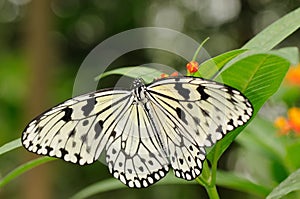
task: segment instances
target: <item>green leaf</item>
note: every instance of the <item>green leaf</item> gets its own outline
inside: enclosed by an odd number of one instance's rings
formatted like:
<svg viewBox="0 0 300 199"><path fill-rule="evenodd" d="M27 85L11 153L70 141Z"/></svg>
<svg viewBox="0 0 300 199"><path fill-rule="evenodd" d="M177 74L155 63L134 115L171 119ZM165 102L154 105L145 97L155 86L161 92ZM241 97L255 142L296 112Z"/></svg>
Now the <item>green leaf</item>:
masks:
<svg viewBox="0 0 300 199"><path fill-rule="evenodd" d="M256 54L258 55L253 55L239 61L220 74L218 81L223 80L224 83L229 85L239 90L246 95L253 105L255 113L259 110L266 100L276 92L280 85L289 67L290 63L285 59L275 55L265 54Z"/></svg>
<svg viewBox="0 0 300 199"><path fill-rule="evenodd" d="M278 89L288 69L290 64L287 60L275 55L265 54L257 54L245 58L235 63L229 68L224 71L218 76L217 81L222 81L226 84L231 86L239 90L248 97L254 108L253 118L259 110L269 97L273 95ZM214 157L215 158L219 158L221 155L240 132L244 129L246 125L244 125L231 132L218 142L221 146L217 152L214 147L208 154L208 159L212 161Z"/></svg>
<svg viewBox="0 0 300 199"><path fill-rule="evenodd" d="M266 199L277 199L281 198L286 195L294 191L299 190L300 190L300 169L297 170L290 175L276 187L272 190L272 192L268 195Z"/></svg>
<svg viewBox="0 0 300 199"><path fill-rule="evenodd" d="M279 56L286 59L287 60L292 64L290 65L297 65L299 62L299 49L296 47L285 47L287 48L276 49L278 50L273 50L269 52L268 53Z"/></svg>
<svg viewBox="0 0 300 199"><path fill-rule="evenodd" d="M229 172L219 171L217 173L217 185L241 191L260 196L265 196L271 191L270 188L257 184L246 179ZM117 179L110 178L105 180L100 181L86 187L75 194L70 199L81 199L91 197L91 196L105 192L121 189L126 189L128 188ZM197 184L196 180L192 181L188 181L180 179L176 177L170 172L166 177L152 186L173 185L184 185Z"/></svg>
<svg viewBox="0 0 300 199"><path fill-rule="evenodd" d="M104 77L111 75L124 75L133 78L143 78L143 80L147 83L148 83L152 82L154 78L160 77L160 75L164 72L159 71L158 69L142 66L134 66L130 67L124 67L108 71L96 77L95 80L98 80Z"/></svg>
<svg viewBox="0 0 300 199"><path fill-rule="evenodd" d="M231 51L230 51L223 54L219 55L204 62L199 66L199 70L192 76L201 77L203 77L207 79L210 79L214 77L216 73L217 73L231 60L237 56L245 52L247 50L243 49L239 49Z"/></svg>
<svg viewBox="0 0 300 199"><path fill-rule="evenodd" d="M90 197L94 195L109 191L115 190L122 189L126 188L126 186L119 182L117 179L113 178L108 178L110 179L103 180L95 183L86 187L71 197L70 199L82 199Z"/></svg>
<svg viewBox="0 0 300 199"><path fill-rule="evenodd" d="M270 192L270 188L266 187L267 186L257 184L249 180L235 174L231 172L227 172L219 170L217 172L217 178L216 183L219 187L220 186L236 190L240 191L259 196L264 197Z"/></svg>
<svg viewBox="0 0 300 199"><path fill-rule="evenodd" d="M300 150L300 141L299 139L295 139L294 142L293 142L289 144L288 145L286 149L286 157L284 161L285 164L287 165L293 170L300 168L299 154Z"/></svg>
<svg viewBox="0 0 300 199"><path fill-rule="evenodd" d="M300 26L300 8L297 9L289 13L283 17L273 23L253 38L243 46L243 49L257 49L265 51L271 50L273 48L287 37L297 30Z"/></svg>
<svg viewBox="0 0 300 199"><path fill-rule="evenodd" d="M9 173L0 180L0 188L2 187L17 177L31 169L37 167L37 166L53 160L55 160L55 158L47 157L42 157L33 160L21 165Z"/></svg>
<svg viewBox="0 0 300 199"><path fill-rule="evenodd" d="M19 147L21 147L21 142L19 137L18 139L16 139L0 147L0 155L4 154L5 153L15 149Z"/></svg>
<svg viewBox="0 0 300 199"><path fill-rule="evenodd" d="M227 63L226 64L223 68L223 69L227 69L228 68L235 63L247 57L258 54L271 54L279 56L287 60L293 65L295 65L299 63L299 51L297 47L284 47L286 48L282 48L266 52L262 50L257 49L253 50L249 50L235 57Z"/></svg>
<svg viewBox="0 0 300 199"><path fill-rule="evenodd" d="M127 188L128 190L128 187L119 181L120 180L110 178L99 182L97 182L87 187L86 187L71 197L70 199L81 199L90 197L94 195L109 191L110 191ZM150 186L172 185L178 184L182 185L187 184L187 185L192 184L197 184L197 182L195 181L187 181L176 177L171 173L168 174L168 175L161 180L155 184Z"/></svg>

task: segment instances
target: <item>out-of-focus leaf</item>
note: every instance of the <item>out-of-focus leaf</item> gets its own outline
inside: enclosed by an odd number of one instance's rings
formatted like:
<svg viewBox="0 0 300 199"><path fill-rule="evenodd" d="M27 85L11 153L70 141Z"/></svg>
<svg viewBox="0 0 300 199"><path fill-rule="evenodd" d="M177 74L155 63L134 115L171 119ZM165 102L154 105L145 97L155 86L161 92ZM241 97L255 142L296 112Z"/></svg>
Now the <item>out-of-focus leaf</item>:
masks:
<svg viewBox="0 0 300 199"><path fill-rule="evenodd" d="M21 146L21 141L18 137L18 139L16 139L0 147L0 155L4 154L5 153L15 149Z"/></svg>
<svg viewBox="0 0 300 199"><path fill-rule="evenodd" d="M120 189L127 188L127 186L121 183L119 180L110 178L112 179L110 179L104 180L93 184L87 187L86 187L71 197L70 199L81 199L90 197L93 195L99 194L105 192ZM158 182L152 186L164 185L177 184L182 184L180 185L187 184L197 184L197 182L195 181L187 181L176 177L171 173L168 174L168 175Z"/></svg>
<svg viewBox="0 0 300 199"><path fill-rule="evenodd" d="M276 187L272 190L272 192L268 195L266 199L275 199L284 198L282 197L294 191L299 190L300 190L300 169L298 169L298 170L294 172L283 181Z"/></svg>
<svg viewBox="0 0 300 199"><path fill-rule="evenodd" d="M257 184L249 180L239 176L231 172L227 172L219 170L218 172L217 170L217 175L216 184L220 186L225 187L236 190L245 192L251 194L265 197L270 191L270 188L266 187L267 186Z"/></svg>
<svg viewBox="0 0 300 199"><path fill-rule="evenodd" d="M0 188L2 187L17 177L31 169L32 169L38 166L39 165L43 164L50 161L55 160L55 158L49 157L40 157L42 158L38 158L23 164L16 168L5 176L0 180Z"/></svg>
<svg viewBox="0 0 300 199"><path fill-rule="evenodd" d="M237 137L236 141L239 143L249 151L254 151L255 153L259 153L271 159L272 160L279 162L284 162L285 152L285 148L278 138L275 134L276 131L274 125L268 121L265 120L257 116L247 128L244 133Z"/></svg>
<svg viewBox="0 0 300 199"><path fill-rule="evenodd" d="M95 79L98 80L101 78L111 75L124 75L133 78L141 78L147 83L153 82L152 81L156 78L161 76L162 72L154 68L147 67L143 66L133 66L131 67L124 67L108 71L96 77Z"/></svg>
<svg viewBox="0 0 300 199"><path fill-rule="evenodd" d="M271 50L273 48L282 41L294 32L300 27L300 8L297 9L287 14L283 17L273 23L253 38L243 46L243 49L257 49L265 51Z"/></svg>

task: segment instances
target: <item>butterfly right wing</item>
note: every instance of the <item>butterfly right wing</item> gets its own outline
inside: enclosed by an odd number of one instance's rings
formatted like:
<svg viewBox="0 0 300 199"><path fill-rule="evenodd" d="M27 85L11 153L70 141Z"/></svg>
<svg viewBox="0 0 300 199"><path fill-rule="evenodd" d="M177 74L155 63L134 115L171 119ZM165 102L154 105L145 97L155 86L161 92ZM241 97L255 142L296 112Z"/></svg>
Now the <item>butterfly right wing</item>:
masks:
<svg viewBox="0 0 300 199"><path fill-rule="evenodd" d="M188 180L195 179L201 172L205 158L205 148L213 145L219 140L224 137L227 133L244 124L250 119L253 112L253 108L249 101L242 93L235 89L225 85L209 80L193 77L172 77L158 80L147 87L147 95L150 100L154 116L162 139L166 146L165 149L167 152L172 167L176 176Z"/></svg>
<svg viewBox="0 0 300 199"><path fill-rule="evenodd" d="M22 145L28 150L35 153L63 159L70 162L82 165L86 164L90 164L97 160L105 147L111 135L112 129L111 127L115 125L116 118L128 109L133 99L131 91L123 90L111 90L101 91L79 96L68 100L52 108L31 121L24 130L22 136Z"/></svg>

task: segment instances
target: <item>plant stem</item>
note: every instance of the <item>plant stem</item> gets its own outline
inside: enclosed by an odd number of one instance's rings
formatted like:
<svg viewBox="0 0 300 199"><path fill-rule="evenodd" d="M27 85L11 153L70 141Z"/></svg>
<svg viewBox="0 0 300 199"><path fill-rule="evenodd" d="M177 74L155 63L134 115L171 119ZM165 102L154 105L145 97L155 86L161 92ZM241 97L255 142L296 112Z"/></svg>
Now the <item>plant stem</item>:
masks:
<svg viewBox="0 0 300 199"><path fill-rule="evenodd" d="M215 185L216 181L217 165L219 157L218 155L220 150L220 144L217 143L215 146L215 151L212 162L211 167L211 183L210 183L211 185Z"/></svg>
<svg viewBox="0 0 300 199"><path fill-rule="evenodd" d="M219 199L219 196L215 185L211 186L209 186L205 187L206 190L210 199Z"/></svg>
<svg viewBox="0 0 300 199"><path fill-rule="evenodd" d="M197 178L196 179L197 182L206 189L208 195L210 199L219 199L219 197L215 183L216 182L215 177L216 179L216 166L213 166L213 164L211 169L210 169L206 161L205 161L203 165L203 170L202 175ZM216 164L217 164L217 161L213 162Z"/></svg>
<svg viewBox="0 0 300 199"><path fill-rule="evenodd" d="M200 44L195 53L192 59L192 61L196 61L196 59L202 47L206 42L209 38L210 37L207 38Z"/></svg>

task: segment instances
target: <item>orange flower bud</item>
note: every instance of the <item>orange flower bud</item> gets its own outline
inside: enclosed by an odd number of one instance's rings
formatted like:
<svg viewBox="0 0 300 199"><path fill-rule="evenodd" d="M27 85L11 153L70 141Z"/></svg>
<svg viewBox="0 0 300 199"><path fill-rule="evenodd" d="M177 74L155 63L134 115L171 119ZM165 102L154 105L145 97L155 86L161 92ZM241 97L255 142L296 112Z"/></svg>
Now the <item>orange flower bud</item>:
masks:
<svg viewBox="0 0 300 199"><path fill-rule="evenodd" d="M186 67L189 73L194 73L198 71L199 66L198 62L194 61L189 62L186 66Z"/></svg>

